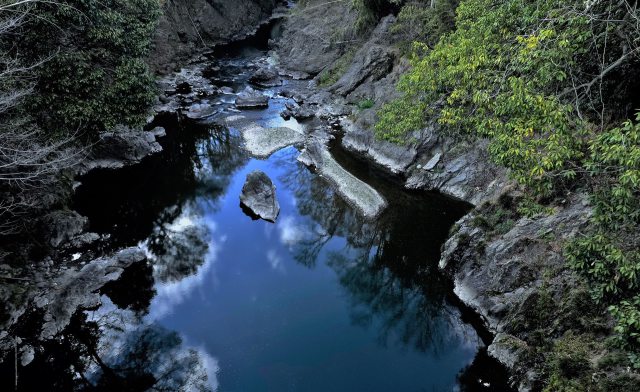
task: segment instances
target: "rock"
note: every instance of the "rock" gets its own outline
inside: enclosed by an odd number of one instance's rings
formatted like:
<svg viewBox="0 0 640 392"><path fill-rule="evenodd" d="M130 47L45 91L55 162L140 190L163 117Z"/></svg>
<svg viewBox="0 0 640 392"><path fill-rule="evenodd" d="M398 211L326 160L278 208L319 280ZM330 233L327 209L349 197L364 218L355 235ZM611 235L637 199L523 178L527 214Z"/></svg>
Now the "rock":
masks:
<svg viewBox="0 0 640 392"><path fill-rule="evenodd" d="M67 242L84 231L88 224L88 219L80 215L74 211L58 210L45 215L40 221L41 238L52 247L56 248Z"/></svg>
<svg viewBox="0 0 640 392"><path fill-rule="evenodd" d="M21 348L20 352L21 354L20 358L20 362L21 366L26 366L30 364L33 360L35 356L35 351L33 347L29 345L26 345Z"/></svg>
<svg viewBox="0 0 640 392"><path fill-rule="evenodd" d="M545 297L557 299L566 297L568 292L575 291L579 281L567 267L561 245L575 237L586 225L591 215L591 208L584 203L586 195L574 195L566 206L556 208L553 213L532 218L523 217L517 218L498 235L486 228L475 223L479 215L492 213L493 204L484 205L459 221L455 232L444 245L439 266L454 279L454 293L463 303L481 316L486 327L497 336L489 349L490 354L511 369L518 379L513 381L523 390L535 376L525 361L521 361L522 354L527 351L527 337L542 332L530 330L522 320L530 320L532 312L537 311L543 287ZM561 326L576 322L570 317L564 320L565 313L553 313L554 322L544 334L561 336ZM509 194L504 194L491 203L500 203L500 209L509 204L513 209L518 200L512 198L513 190L505 190ZM539 325L530 328L545 328Z"/></svg>
<svg viewBox="0 0 640 392"><path fill-rule="evenodd" d="M118 279L124 270L133 263L145 260L146 256L143 250L138 248L127 248L110 257L99 258L88 263L79 270L71 268L63 272L51 282L52 288L44 291L34 299L35 306L44 311L44 323L41 328L40 337L44 339L51 338L63 330L77 310L90 308L100 304L100 295L97 291L108 282Z"/></svg>
<svg viewBox="0 0 640 392"><path fill-rule="evenodd" d="M310 141L297 159L307 166L315 167L316 171L331 183L334 187L335 191L347 201L359 210L365 218L371 219L380 215L387 205L386 200L372 187L354 176L335 161L325 146L316 141Z"/></svg>
<svg viewBox="0 0 640 392"><path fill-rule="evenodd" d="M294 80L306 80L311 78L311 75L305 72L300 71L284 70L280 70L278 75L288 77Z"/></svg>
<svg viewBox="0 0 640 392"><path fill-rule="evenodd" d="M286 119L293 117L298 120L304 120L312 118L315 116L316 112L310 105L306 105L298 106L290 103L285 104L286 109L281 113L281 116Z"/></svg>
<svg viewBox="0 0 640 392"><path fill-rule="evenodd" d="M282 81L279 76L278 72L272 68L260 68L249 78L249 82L260 87L274 87L282 85Z"/></svg>
<svg viewBox="0 0 640 392"><path fill-rule="evenodd" d="M314 141L307 144L297 159L302 163L307 166L317 169L321 168L323 165L323 152L325 148L323 145L316 141Z"/></svg>
<svg viewBox="0 0 640 392"><path fill-rule="evenodd" d="M161 127L155 127L149 132L152 134L157 138L165 137L166 136L166 132L165 128Z"/></svg>
<svg viewBox="0 0 640 392"><path fill-rule="evenodd" d="M115 127L113 131L101 133L99 141L94 146L91 150L88 157L78 168L78 174L85 174L91 170L98 168L109 169L117 169L140 162L143 158L162 151L161 145L156 141L156 137L153 133L120 125Z"/></svg>
<svg viewBox="0 0 640 392"><path fill-rule="evenodd" d="M412 144L404 145L377 139L371 130L375 121L373 112L370 112L358 119L358 123L354 123L348 120L342 120L342 128L346 131L341 144L348 150L362 154L371 159L394 174L404 173L411 164L416 159L417 153L416 147Z"/></svg>
<svg viewBox="0 0 640 392"><path fill-rule="evenodd" d="M304 103L304 98L299 92L287 89L281 89L278 94L282 97L292 99L296 104L301 105Z"/></svg>
<svg viewBox="0 0 640 392"><path fill-rule="evenodd" d="M441 135L436 128L428 128L414 135L414 139L423 141L415 148L421 151L420 155L415 158L416 165L407 169L408 177L405 184L406 189L436 190L476 205L481 205L486 201L494 198L510 183L506 170L493 164L488 155L488 142L484 140L477 140L469 141L457 140ZM442 155L442 151L447 151L446 155ZM420 161L421 168L416 167ZM439 170L434 170L437 166Z"/></svg>
<svg viewBox="0 0 640 392"><path fill-rule="evenodd" d="M433 170L437 166L440 161L442 157L442 153L436 153L423 167L424 170L429 171Z"/></svg>
<svg viewBox="0 0 640 392"><path fill-rule="evenodd" d="M72 238L69 242L72 248L80 248L92 244L100 239L100 236L96 233L90 232L88 233L83 233L79 235Z"/></svg>
<svg viewBox="0 0 640 392"><path fill-rule="evenodd" d="M269 98L261 93L256 91L249 87L247 87L244 91L240 93L236 99L236 107L240 109L250 109L263 108L268 107Z"/></svg>
<svg viewBox="0 0 640 392"><path fill-rule="evenodd" d="M185 114L188 118L193 119L201 119L206 118L212 116L217 113L218 113L217 109L213 106L205 103L201 104L194 104L190 106L188 111Z"/></svg>
<svg viewBox="0 0 640 392"><path fill-rule="evenodd" d="M226 86L222 86L224 87L221 87L220 91L224 94L230 95L234 94L234 90L230 87Z"/></svg>
<svg viewBox="0 0 640 392"><path fill-rule="evenodd" d="M276 189L270 178L263 171L255 171L248 174L240 197L241 205L247 208L252 214L269 222L275 222L280 212L280 207L275 194Z"/></svg>
<svg viewBox="0 0 640 392"><path fill-rule="evenodd" d="M493 357L508 368L513 369L520 357L527 349L527 344L523 341L514 336L503 333L497 333L492 343L488 348L489 355Z"/></svg>
<svg viewBox="0 0 640 392"><path fill-rule="evenodd" d="M247 149L253 156L260 158L266 158L277 151L288 146L302 143L304 140L304 134L286 127L266 128L260 126L254 123L240 129Z"/></svg>
<svg viewBox="0 0 640 392"><path fill-rule="evenodd" d="M285 19L282 38L278 40L276 51L282 67L284 69L316 75L339 59L345 53L345 45L334 44L328 37L334 36L337 26L354 26L358 18L358 12L344 2L333 2L329 1L316 6L307 7L303 12L298 12Z"/></svg>
<svg viewBox="0 0 640 392"><path fill-rule="evenodd" d="M329 89L332 91L343 96L346 96L367 80L372 81L378 80L385 76L391 71L394 61L394 56L391 50L385 46L375 45L364 45L356 54L352 63L346 73Z"/></svg>

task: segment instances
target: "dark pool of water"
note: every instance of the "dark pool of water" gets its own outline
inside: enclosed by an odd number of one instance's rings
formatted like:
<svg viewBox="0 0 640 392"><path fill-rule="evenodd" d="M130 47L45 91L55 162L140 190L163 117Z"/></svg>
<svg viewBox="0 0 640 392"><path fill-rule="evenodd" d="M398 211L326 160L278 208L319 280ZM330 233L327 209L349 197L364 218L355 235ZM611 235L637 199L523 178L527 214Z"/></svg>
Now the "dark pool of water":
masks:
<svg viewBox="0 0 640 392"><path fill-rule="evenodd" d="M326 182L296 161L298 151L292 147L279 151L266 160L253 159L244 152L238 132L209 123L196 123L168 115L155 120L167 129L163 153L145 160L143 164L116 171L96 171L86 176L74 199L77 210L91 219L91 230L111 235L100 253L138 245L148 250L148 261L131 266L118 281L108 284L102 291L103 304L97 309L78 313L62 337L50 345L40 378L25 378L23 388L55 384L55 389L128 390L214 390L234 392L269 391L506 391L504 370L487 356L474 319L453 299L451 283L437 268L441 247L453 223L467 211L467 205L435 194L408 194L361 162L352 161L344 151L334 151L338 160L385 195L391 205L380 219L368 221L333 192ZM276 184L281 213L275 224L250 219L239 206L239 195L247 173L257 169L266 172ZM283 125L278 115L285 99L274 99L269 109L244 113L265 125ZM306 125L289 122L287 126L302 127Z"/></svg>

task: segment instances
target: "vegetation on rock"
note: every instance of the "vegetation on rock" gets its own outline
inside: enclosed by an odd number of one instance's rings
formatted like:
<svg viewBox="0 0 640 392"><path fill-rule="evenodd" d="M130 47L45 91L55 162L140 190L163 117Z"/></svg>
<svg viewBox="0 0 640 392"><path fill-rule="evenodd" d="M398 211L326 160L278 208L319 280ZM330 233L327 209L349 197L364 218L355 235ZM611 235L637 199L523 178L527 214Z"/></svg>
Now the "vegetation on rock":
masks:
<svg viewBox="0 0 640 392"><path fill-rule="evenodd" d="M547 202L568 192L578 191L590 193L595 213L585 231L567 246L565 254L570 266L581 272L591 282L594 300L607 306L615 320L618 346L629 351L629 358L636 367L640 367L640 236L640 116L634 113L640 103L634 94L640 75L640 11L636 2L626 0L610 1L507 0L499 2L488 0L462 0L456 10L455 27L450 33L435 27L436 42L432 42L428 31L417 34L411 58L412 69L403 76L398 86L403 96L380 109L376 133L379 138L397 142L411 140L413 132L431 124L438 125L440 132L456 138L487 138L492 161L509 169L512 176L526 190L528 199ZM551 390L578 390L566 383L561 389L558 379L551 379ZM399 20L420 17L414 8L408 8ZM421 16L424 27L428 17Z"/></svg>

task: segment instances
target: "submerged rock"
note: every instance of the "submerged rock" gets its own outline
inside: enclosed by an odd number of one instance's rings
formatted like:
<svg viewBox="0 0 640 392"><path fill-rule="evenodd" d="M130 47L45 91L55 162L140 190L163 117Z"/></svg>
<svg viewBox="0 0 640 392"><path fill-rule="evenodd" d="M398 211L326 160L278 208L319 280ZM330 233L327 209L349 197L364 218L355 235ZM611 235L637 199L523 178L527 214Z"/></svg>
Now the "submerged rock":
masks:
<svg viewBox="0 0 640 392"><path fill-rule="evenodd" d="M263 172L258 170L250 173L247 177L240 197L241 205L249 210L255 217L263 219L270 222L275 222L280 212L280 207L276 197L276 188L269 177Z"/></svg>
<svg viewBox="0 0 640 392"><path fill-rule="evenodd" d="M268 107L269 98L261 93L249 87L247 87L244 91L240 93L236 99L236 107L240 109L248 109L263 108Z"/></svg>

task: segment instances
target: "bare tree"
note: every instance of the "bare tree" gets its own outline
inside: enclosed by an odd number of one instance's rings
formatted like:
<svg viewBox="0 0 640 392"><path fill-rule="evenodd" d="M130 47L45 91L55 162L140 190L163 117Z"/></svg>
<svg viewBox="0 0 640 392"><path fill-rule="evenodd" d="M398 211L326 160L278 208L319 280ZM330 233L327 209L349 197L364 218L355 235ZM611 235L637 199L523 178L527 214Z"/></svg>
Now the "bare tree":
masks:
<svg viewBox="0 0 640 392"><path fill-rule="evenodd" d="M82 151L74 146L75 134L55 138L50 136L36 125L22 106L33 90L36 70L52 57L51 55L33 63L25 64L15 52L12 43L20 39L21 29L33 14L34 7L39 3L56 4L52 1L40 0L0 0L0 235L10 234L20 231L24 219L39 203L39 195L56 181L60 171L76 164L80 159Z"/></svg>

